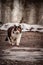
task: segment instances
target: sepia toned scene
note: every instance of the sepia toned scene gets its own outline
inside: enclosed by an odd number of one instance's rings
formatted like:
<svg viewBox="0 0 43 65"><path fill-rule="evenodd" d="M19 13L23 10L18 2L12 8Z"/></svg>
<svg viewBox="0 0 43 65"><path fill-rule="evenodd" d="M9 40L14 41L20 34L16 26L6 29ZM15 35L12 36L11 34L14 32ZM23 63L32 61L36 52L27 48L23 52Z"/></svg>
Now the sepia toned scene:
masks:
<svg viewBox="0 0 43 65"><path fill-rule="evenodd" d="M41 0L0 0L0 65L43 65L43 1Z"/></svg>

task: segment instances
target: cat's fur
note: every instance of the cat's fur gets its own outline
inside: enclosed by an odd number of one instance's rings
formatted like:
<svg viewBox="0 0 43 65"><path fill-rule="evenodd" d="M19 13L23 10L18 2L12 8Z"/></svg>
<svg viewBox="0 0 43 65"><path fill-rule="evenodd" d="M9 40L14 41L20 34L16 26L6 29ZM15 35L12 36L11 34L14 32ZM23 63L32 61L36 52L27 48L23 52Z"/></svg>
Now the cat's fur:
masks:
<svg viewBox="0 0 43 65"><path fill-rule="evenodd" d="M13 25L15 26L10 27L7 32L8 35L7 36L6 41L8 37L8 39L9 43L13 45L15 45L15 42L18 47L19 45L22 33L22 29L20 25L19 26Z"/></svg>

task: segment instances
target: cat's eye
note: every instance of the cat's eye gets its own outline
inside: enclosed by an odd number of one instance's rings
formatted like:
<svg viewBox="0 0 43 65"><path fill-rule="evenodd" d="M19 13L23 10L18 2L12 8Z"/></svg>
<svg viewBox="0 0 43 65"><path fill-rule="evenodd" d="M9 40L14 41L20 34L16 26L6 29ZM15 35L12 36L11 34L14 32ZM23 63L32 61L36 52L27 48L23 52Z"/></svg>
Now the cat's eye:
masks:
<svg viewBox="0 0 43 65"><path fill-rule="evenodd" d="M13 32L14 34L14 31Z"/></svg>

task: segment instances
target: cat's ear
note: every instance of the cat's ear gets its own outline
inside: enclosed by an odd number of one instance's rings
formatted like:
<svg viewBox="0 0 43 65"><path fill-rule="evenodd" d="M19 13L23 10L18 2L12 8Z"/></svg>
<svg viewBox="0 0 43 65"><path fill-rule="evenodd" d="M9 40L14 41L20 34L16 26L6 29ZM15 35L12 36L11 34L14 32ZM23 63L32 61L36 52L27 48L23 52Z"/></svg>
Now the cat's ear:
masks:
<svg viewBox="0 0 43 65"><path fill-rule="evenodd" d="M16 28L16 25L14 25L14 28Z"/></svg>
<svg viewBox="0 0 43 65"><path fill-rule="evenodd" d="M16 24L15 26L14 24L14 30L18 29L17 28Z"/></svg>
<svg viewBox="0 0 43 65"><path fill-rule="evenodd" d="M22 31L22 28L20 24L18 27L18 28L21 34Z"/></svg>
<svg viewBox="0 0 43 65"><path fill-rule="evenodd" d="M21 28L21 25L17 26L20 28Z"/></svg>
<svg viewBox="0 0 43 65"><path fill-rule="evenodd" d="M20 26L19 24L19 28L22 30L21 24Z"/></svg>

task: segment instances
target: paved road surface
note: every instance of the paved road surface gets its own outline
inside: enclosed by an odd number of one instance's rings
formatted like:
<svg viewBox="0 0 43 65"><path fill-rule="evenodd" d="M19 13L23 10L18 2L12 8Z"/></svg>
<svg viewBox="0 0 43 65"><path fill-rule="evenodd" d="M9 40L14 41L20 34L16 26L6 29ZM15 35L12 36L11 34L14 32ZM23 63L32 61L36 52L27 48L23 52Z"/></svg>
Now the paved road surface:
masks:
<svg viewBox="0 0 43 65"><path fill-rule="evenodd" d="M12 46L8 44L8 42L5 41L6 35L5 34L7 33L2 31L0 32L0 59L3 59L6 60L7 59L9 60L9 59L13 61L17 60L17 61L21 61L21 63L24 62L25 63L26 62L26 64L23 64L23 65L29 65L29 62L32 62L32 65L33 65L33 62L35 62L36 64L37 65L37 61L40 65L43 65L43 33L37 33L37 32L27 32L22 35L22 39L21 38L20 47ZM0 60L0 63L1 63L1 60ZM28 61L28 64L27 64L27 61ZM31 65L31 63L30 64ZM22 65L20 64L20 65ZM11 65L11 64L10 64ZM19 64L18 64L19 65ZM34 65L35 65L35 64Z"/></svg>
<svg viewBox="0 0 43 65"><path fill-rule="evenodd" d="M1 57L0 58L4 59L8 59L21 61L32 61L43 60L43 48L35 48L23 47L14 47L4 50L2 50L3 54L0 54Z"/></svg>

